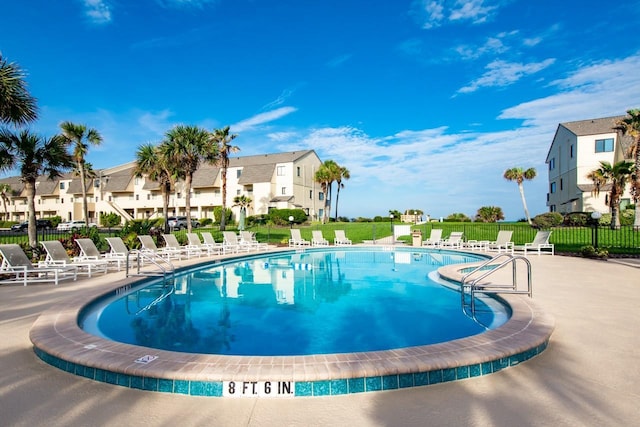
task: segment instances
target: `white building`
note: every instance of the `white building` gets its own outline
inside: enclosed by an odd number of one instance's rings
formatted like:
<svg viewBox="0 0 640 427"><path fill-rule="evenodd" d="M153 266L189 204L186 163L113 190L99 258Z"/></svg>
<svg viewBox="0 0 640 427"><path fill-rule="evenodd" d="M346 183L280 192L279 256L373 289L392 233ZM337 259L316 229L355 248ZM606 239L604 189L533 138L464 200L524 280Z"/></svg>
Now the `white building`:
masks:
<svg viewBox="0 0 640 427"><path fill-rule="evenodd" d="M623 136L614 129L616 122L626 116L618 116L563 123L559 124L547 156L549 191L547 195L547 204L549 211L562 213L577 212L590 212L597 211L603 213L609 212L609 208L606 203L610 186L606 186L600 189L600 193L596 198L592 194L594 187L593 182L586 176L592 171L599 168L601 160L613 164L624 159L630 145L633 141L629 136ZM631 196L627 187L621 201L621 207L631 203Z"/></svg>
<svg viewBox="0 0 640 427"><path fill-rule="evenodd" d="M314 179L315 172L322 162L313 150L301 151L230 158L227 174L227 207L232 209L235 217L239 217L239 207L232 207L235 196L244 195L252 199L247 215L267 214L270 208L287 209L303 209L313 220L323 217L324 195ZM96 178L87 186L89 221L98 223L100 213L116 213L125 220L161 217L163 200L158 183L143 177L134 177L135 162L96 171ZM69 174L53 181L42 177L37 181L35 202L37 218L45 218L59 215L64 220L84 219L82 211L82 189L80 179ZM222 206L222 181L220 168L204 163L194 175L191 191L191 214L193 218L213 218L214 207ZM17 221L25 220L28 214L24 187L19 177L0 178L0 183L8 183L13 191L7 208L10 220ZM169 215L186 215L184 182L177 182L169 200Z"/></svg>

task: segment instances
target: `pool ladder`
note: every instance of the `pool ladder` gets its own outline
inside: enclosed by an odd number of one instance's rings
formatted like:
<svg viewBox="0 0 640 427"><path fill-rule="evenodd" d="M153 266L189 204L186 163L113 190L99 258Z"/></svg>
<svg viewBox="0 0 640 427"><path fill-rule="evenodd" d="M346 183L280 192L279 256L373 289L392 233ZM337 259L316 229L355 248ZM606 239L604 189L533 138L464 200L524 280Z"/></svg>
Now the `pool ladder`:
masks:
<svg viewBox="0 0 640 427"><path fill-rule="evenodd" d="M175 278L175 268L169 260L155 254L142 251L139 251L134 254L136 265L135 267L136 271L135 273L130 273L130 260L131 252L127 253L126 266L126 277L135 276L162 276L166 282L167 278L169 278L173 281ZM141 267L144 262L147 262L157 267L157 270L143 271Z"/></svg>
<svg viewBox="0 0 640 427"><path fill-rule="evenodd" d="M531 263L526 257L507 253L502 253L484 262L462 277L461 282L461 294L463 311L467 314L466 309L470 305L471 313L475 320L475 293L490 294L525 294L532 298L532 286ZM500 284L484 281L483 280L510 264L512 268L512 277L511 284ZM517 265L519 261L524 262L527 270L527 290L518 288L517 277ZM467 303L467 291L471 299L468 305Z"/></svg>

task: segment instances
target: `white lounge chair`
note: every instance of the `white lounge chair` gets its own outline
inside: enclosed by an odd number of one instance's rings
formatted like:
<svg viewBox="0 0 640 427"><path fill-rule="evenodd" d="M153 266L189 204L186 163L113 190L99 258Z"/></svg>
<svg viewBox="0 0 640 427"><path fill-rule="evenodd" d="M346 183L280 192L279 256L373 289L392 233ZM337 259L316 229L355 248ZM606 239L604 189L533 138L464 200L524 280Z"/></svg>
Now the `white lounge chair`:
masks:
<svg viewBox="0 0 640 427"><path fill-rule="evenodd" d="M108 265L107 261L101 260L83 260L76 257L72 258L68 255L66 250L59 240L53 240L49 241L44 241L40 242L45 250L46 254L45 260L38 262L40 266L50 267L63 266L67 266L71 265L77 267L78 271L78 274L86 274L89 278L95 273L106 273Z"/></svg>
<svg viewBox="0 0 640 427"><path fill-rule="evenodd" d="M238 240L238 236L234 232L230 231L223 231L223 245L226 251L235 253L242 252L249 252L251 249L250 245L242 243Z"/></svg>
<svg viewBox="0 0 640 427"><path fill-rule="evenodd" d="M334 245L339 246L345 246L352 245L352 241L346 237L345 232L344 230L334 230L334 234L335 236L334 241Z"/></svg>
<svg viewBox="0 0 640 427"><path fill-rule="evenodd" d="M42 282L58 284L61 280L77 279L78 266L58 266L52 267L34 266L28 258L20 246L16 244L0 244L0 254L2 257L2 262L0 265L0 274L13 275L11 278L1 280L0 283L22 283L25 287L29 283Z"/></svg>
<svg viewBox="0 0 640 427"><path fill-rule="evenodd" d="M442 234L443 230L441 229L434 229L436 228L432 229L430 233L429 238L423 241L423 246L432 247L437 247L440 243L442 240Z"/></svg>
<svg viewBox="0 0 640 427"><path fill-rule="evenodd" d="M196 251L203 256L206 252L206 255L222 254L222 248L220 247L216 248L202 243L197 233L186 233L188 241L186 247L190 248L191 251Z"/></svg>
<svg viewBox="0 0 640 427"><path fill-rule="evenodd" d="M486 248L488 250L496 250L499 252L513 253L514 244L511 240L513 231L509 230L500 230L495 241L487 243Z"/></svg>
<svg viewBox="0 0 640 427"><path fill-rule="evenodd" d="M138 238L142 246L139 252L141 256L148 256L152 258L156 256L168 260L175 258L180 259L181 253L174 250L171 250L164 247L158 248L153 239L150 235L137 235Z"/></svg>
<svg viewBox="0 0 640 427"><path fill-rule="evenodd" d="M116 259L126 264L128 258L132 261L136 260L138 250L130 250L125 244L123 240L119 237L107 237L106 240L111 248L109 253L105 254L105 258L112 259Z"/></svg>
<svg viewBox="0 0 640 427"><path fill-rule="evenodd" d="M93 241L88 238L79 238L74 240L80 249L80 254L77 258L78 260L99 261L106 261L108 270L111 267L120 271L122 265L126 262L121 258L116 258L101 254Z"/></svg>
<svg viewBox="0 0 640 427"><path fill-rule="evenodd" d="M329 246L329 241L324 238L321 230L312 230L312 246Z"/></svg>
<svg viewBox="0 0 640 427"><path fill-rule="evenodd" d="M174 234L161 234L165 242L165 246L164 248L166 252L175 252L180 259L183 255L189 258L195 256L200 257L202 254L202 250L188 246L182 246L178 241Z"/></svg>
<svg viewBox="0 0 640 427"><path fill-rule="evenodd" d="M543 254L547 254L554 255L554 244L549 243L551 231L537 231L533 241L529 243L525 243L524 245L514 246L514 251L523 251L526 257L528 252L537 252L538 255Z"/></svg>
<svg viewBox="0 0 640 427"><path fill-rule="evenodd" d="M255 237L255 234L249 231L240 231L240 244L244 244L249 246L251 250L255 250L257 251L264 250L264 251L268 250L268 244L259 242Z"/></svg>
<svg viewBox="0 0 640 427"><path fill-rule="evenodd" d="M439 243L439 247L443 247L460 248L463 242L463 232L451 232L448 238L443 240Z"/></svg>
<svg viewBox="0 0 640 427"><path fill-rule="evenodd" d="M215 240L210 232L200 232L203 240L203 245L207 247L209 251L215 252L219 254L225 253L225 249L223 244L215 241Z"/></svg>
<svg viewBox="0 0 640 427"><path fill-rule="evenodd" d="M292 229L294 228L290 229L291 237L288 242L290 247L310 246L311 242L302 238L301 234L299 229Z"/></svg>

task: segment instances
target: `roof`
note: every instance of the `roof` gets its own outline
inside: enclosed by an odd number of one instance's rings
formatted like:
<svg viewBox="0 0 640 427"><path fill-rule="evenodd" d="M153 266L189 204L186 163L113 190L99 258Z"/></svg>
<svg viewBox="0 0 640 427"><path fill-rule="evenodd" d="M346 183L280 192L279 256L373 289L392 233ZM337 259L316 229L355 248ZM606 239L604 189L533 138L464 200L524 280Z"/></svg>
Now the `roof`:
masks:
<svg viewBox="0 0 640 427"><path fill-rule="evenodd" d="M595 188L595 184L579 184L578 187L582 192L593 192ZM611 190L611 185L609 182L608 184L604 184L600 186L600 192L606 192Z"/></svg>
<svg viewBox="0 0 640 427"><path fill-rule="evenodd" d="M291 196L276 196L269 201L275 203L280 202L288 202L290 201L295 197Z"/></svg>
<svg viewBox="0 0 640 427"><path fill-rule="evenodd" d="M251 166L247 166L243 167L241 175L237 183L241 185L247 184L266 182L270 182L274 172L276 166L274 162L274 164L267 164Z"/></svg>
<svg viewBox="0 0 640 427"><path fill-rule="evenodd" d="M104 190L111 192L120 192L129 191L128 187L134 175L133 172L134 167L133 166L123 169L102 177L104 185Z"/></svg>
<svg viewBox="0 0 640 427"><path fill-rule="evenodd" d="M623 119L627 116L616 116L610 117L593 119L561 123L560 125L566 128L577 136L595 135L609 133L613 133L617 132L613 129L618 121Z"/></svg>
<svg viewBox="0 0 640 427"><path fill-rule="evenodd" d="M244 167L248 166L294 162L312 153L315 154L314 150L305 150L301 151L297 151L280 153L237 157L230 158L229 167Z"/></svg>

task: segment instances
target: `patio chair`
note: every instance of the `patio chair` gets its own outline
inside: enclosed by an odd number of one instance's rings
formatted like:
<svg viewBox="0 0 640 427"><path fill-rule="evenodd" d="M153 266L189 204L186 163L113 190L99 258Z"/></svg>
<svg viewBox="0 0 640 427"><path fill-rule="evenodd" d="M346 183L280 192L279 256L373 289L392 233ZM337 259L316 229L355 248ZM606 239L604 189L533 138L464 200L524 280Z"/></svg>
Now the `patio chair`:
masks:
<svg viewBox="0 0 640 427"><path fill-rule="evenodd" d="M42 282L58 284L61 280L66 280L70 279L77 280L77 274L78 270L77 266L60 266L46 267L33 265L19 245L15 244L0 244L0 254L2 257L2 262L0 265L0 274L14 276L7 279L0 280L0 283L22 283L24 287L29 283Z"/></svg>
<svg viewBox="0 0 640 427"><path fill-rule="evenodd" d="M523 251L526 257L528 252L537 252L538 255L543 254L547 254L554 255L554 244L549 243L551 231L543 231L539 230L536 234L533 241L529 243L525 243L524 245L513 246L515 251Z"/></svg>
<svg viewBox="0 0 640 427"><path fill-rule="evenodd" d="M238 236L234 232L230 231L223 231L223 244L225 251L229 251L234 253L243 252L249 252L251 248L248 244L243 243L238 240Z"/></svg>
<svg viewBox="0 0 640 427"><path fill-rule="evenodd" d="M501 253L502 252L509 253L513 254L514 243L511 241L512 237L513 231L509 230L500 230L495 241L486 243L486 250L496 250Z"/></svg>
<svg viewBox="0 0 640 427"><path fill-rule="evenodd" d="M185 246L181 245L174 234L161 234L165 242L165 251L168 252L174 251L178 254L178 258L184 254L188 259L194 256L201 257L202 253L199 248L190 247L189 245Z"/></svg>
<svg viewBox="0 0 640 427"><path fill-rule="evenodd" d="M463 232L457 232L453 231L455 232L451 232L448 238L443 240L439 243L439 246L442 247L461 248L463 241Z"/></svg>
<svg viewBox="0 0 640 427"><path fill-rule="evenodd" d="M225 249L223 244L215 241L215 240L210 232L200 232L203 240L203 245L207 247L209 251L216 252L219 254L225 253Z"/></svg>
<svg viewBox="0 0 640 427"><path fill-rule="evenodd" d="M155 257L159 257L164 259L168 261L174 258L180 259L181 253L177 251L165 248L167 247L158 248L153 239L150 235L137 235L138 238L142 246L139 252L141 257L148 256L152 258Z"/></svg>
<svg viewBox="0 0 640 427"><path fill-rule="evenodd" d="M110 247L110 252L106 253L104 258L112 259L116 259L122 262L127 263L127 259L135 260L137 256L137 250L130 250L125 244L123 240L119 237L107 237L106 240Z"/></svg>
<svg viewBox="0 0 640 427"><path fill-rule="evenodd" d="M116 268L119 272L121 269L121 264L127 261L125 259L110 257L105 254L101 254L93 241L88 238L79 238L74 240L80 249L80 255L76 258L79 260L97 261L102 260L107 262L107 269L111 268Z"/></svg>
<svg viewBox="0 0 640 427"><path fill-rule="evenodd" d="M344 230L334 230L334 245L339 246L343 246L352 245L352 241L346 237L345 232Z"/></svg>
<svg viewBox="0 0 640 427"><path fill-rule="evenodd" d="M47 267L58 266L67 266L72 265L78 268L77 274L85 274L90 278L94 273L99 272L106 273L108 265L107 261L101 260L83 260L77 257L71 258L62 244L59 240L53 240L49 241L44 241L40 242L47 254L44 261L40 261L38 265Z"/></svg>
<svg viewBox="0 0 640 427"><path fill-rule="evenodd" d="M264 250L268 250L268 244L259 242L255 237L255 234L249 231L240 231L240 243L248 245L252 249L257 251Z"/></svg>
<svg viewBox="0 0 640 427"><path fill-rule="evenodd" d="M301 234L299 229L292 229L294 228L290 229L291 237L288 242L289 243L289 247L293 247L310 246L311 242L302 238Z"/></svg>
<svg viewBox="0 0 640 427"><path fill-rule="evenodd" d="M441 229L435 229L435 228L431 230L429 237L425 240L423 242L423 246L432 247L436 247L439 245L442 240L442 234L443 230Z"/></svg>
<svg viewBox="0 0 640 427"><path fill-rule="evenodd" d="M201 254L205 254L210 255L218 254L218 255L222 253L222 247L216 247L204 244L200 239L197 233L186 233L188 241L186 247L190 248L191 251L197 251Z"/></svg>
<svg viewBox="0 0 640 427"><path fill-rule="evenodd" d="M312 230L312 246L329 246L329 241L324 238L321 230Z"/></svg>

